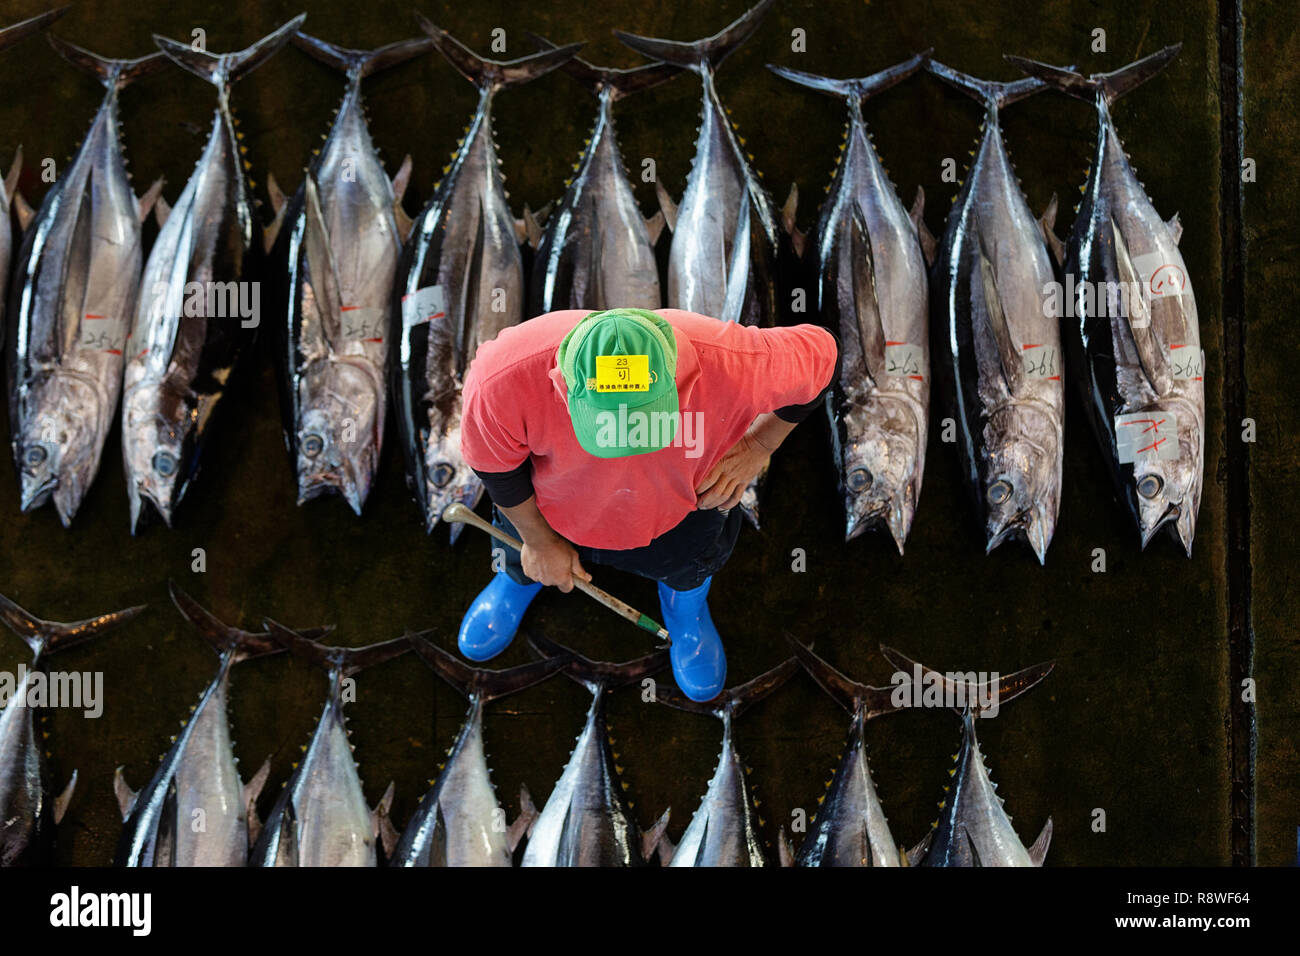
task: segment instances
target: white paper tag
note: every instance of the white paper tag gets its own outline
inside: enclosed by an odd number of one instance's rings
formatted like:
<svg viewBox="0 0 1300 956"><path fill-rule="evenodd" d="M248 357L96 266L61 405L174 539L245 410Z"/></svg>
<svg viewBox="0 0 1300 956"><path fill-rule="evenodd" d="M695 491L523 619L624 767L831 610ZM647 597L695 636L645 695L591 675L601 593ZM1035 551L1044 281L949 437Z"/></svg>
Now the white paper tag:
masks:
<svg viewBox="0 0 1300 956"><path fill-rule="evenodd" d="M1028 378L1033 379L1060 380L1061 374L1059 349L1054 346L1043 344L1024 344L1021 348L1022 359Z"/></svg>
<svg viewBox="0 0 1300 956"><path fill-rule="evenodd" d="M1180 456L1176 415L1172 412L1157 409L1151 411L1115 416L1115 427L1120 464L1154 459L1177 460Z"/></svg>
<svg viewBox="0 0 1300 956"><path fill-rule="evenodd" d="M1176 380L1203 380L1205 361L1204 352L1194 344L1174 344L1169 346L1169 359L1172 372L1172 377Z"/></svg>
<svg viewBox="0 0 1300 956"><path fill-rule="evenodd" d="M1141 278L1144 295L1149 299L1188 294L1192 292L1189 280L1181 264L1166 261L1162 254L1156 252L1133 257L1132 261Z"/></svg>
<svg viewBox="0 0 1300 956"><path fill-rule="evenodd" d="M127 332L126 324L122 322L115 322L110 315L92 312L86 312L83 316L77 345L79 349L94 351L102 351L120 355L123 349Z"/></svg>
<svg viewBox="0 0 1300 956"><path fill-rule="evenodd" d="M377 307L361 306L343 306L341 313L342 335L345 340L353 340L373 342L383 342L386 333L385 310Z"/></svg>
<svg viewBox="0 0 1300 956"><path fill-rule="evenodd" d="M441 286L423 287L403 297L402 304L404 329L408 331L414 326L443 319L446 315L444 290Z"/></svg>
<svg viewBox="0 0 1300 956"><path fill-rule="evenodd" d="M922 362L924 355L921 346L903 342L885 342L885 374L889 376L910 378L923 381Z"/></svg>

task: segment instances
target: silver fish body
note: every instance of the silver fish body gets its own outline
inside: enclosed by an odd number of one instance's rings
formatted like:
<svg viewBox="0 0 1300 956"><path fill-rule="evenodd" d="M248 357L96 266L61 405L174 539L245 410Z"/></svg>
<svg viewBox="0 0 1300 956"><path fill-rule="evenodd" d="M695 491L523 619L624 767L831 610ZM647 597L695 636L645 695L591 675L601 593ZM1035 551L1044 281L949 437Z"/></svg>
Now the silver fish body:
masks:
<svg viewBox="0 0 1300 956"><path fill-rule="evenodd" d="M497 91L547 73L577 51L573 45L504 63L480 59L432 23L421 23L440 51L480 89L478 106L458 150L432 198L415 222L397 268L390 370L397 422L407 463L407 479L421 509L425 528L431 532L445 507L456 501L473 508L482 496L483 484L464 461L460 449L461 391L465 374L479 346L523 319L525 294L523 261L493 137L491 111Z"/></svg>
<svg viewBox="0 0 1300 956"><path fill-rule="evenodd" d="M1074 286L1071 315L1064 319L1067 345L1089 422L1109 467L1115 490L1145 547L1163 527L1191 554L1203 483L1205 444L1205 360L1193 287L1178 245L1182 230L1176 216L1167 222L1161 218L1138 180L1114 125L1110 109L1113 101L1164 69L1180 49L1173 45L1114 72L1085 78L1074 72L1012 57L1024 70L1095 105L1098 124L1097 141L1077 218L1066 243L1064 273Z"/></svg>
<svg viewBox="0 0 1300 956"><path fill-rule="evenodd" d="M137 303L142 257L140 220L153 199L135 200L119 140L118 100L121 89L134 79L157 70L167 62L160 52L135 61L106 60L59 40L55 46L74 63L94 72L108 90L77 153L47 194L25 234L16 269L7 348L12 450L20 479L20 505L24 513L52 501L65 528L71 522L96 475L105 441L115 416L122 381L123 352Z"/></svg>
<svg viewBox="0 0 1300 956"><path fill-rule="evenodd" d="M239 54L212 55L159 37L155 40L171 59L215 85L219 100L203 155L162 226L146 263L130 337L123 384L122 439L133 533L139 530L150 506L169 526L200 465L202 449L242 356L249 350L261 318L260 272L261 231L229 102L230 85L279 49L304 19L300 16Z"/></svg>
<svg viewBox="0 0 1300 956"><path fill-rule="evenodd" d="M933 273L932 304L943 339L934 361L942 365L958 430L958 450L963 476L990 551L1010 538L1022 538L1042 563L1055 529L1061 493L1064 413L1063 373L1059 323L1045 304L1056 279L1044 237L1054 213L1050 210L1042 224L1030 213L1004 145L998 117L998 108L1045 87L1040 81L1028 80L1013 84L984 83L932 62L929 69L985 102L986 113L980 143L949 217Z"/></svg>

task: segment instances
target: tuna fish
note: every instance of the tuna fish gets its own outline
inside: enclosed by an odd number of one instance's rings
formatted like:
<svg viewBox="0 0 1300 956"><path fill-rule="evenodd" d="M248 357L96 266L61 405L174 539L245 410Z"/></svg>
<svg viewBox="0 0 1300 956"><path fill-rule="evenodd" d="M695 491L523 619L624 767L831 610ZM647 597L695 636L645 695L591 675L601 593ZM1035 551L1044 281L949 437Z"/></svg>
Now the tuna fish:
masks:
<svg viewBox="0 0 1300 956"><path fill-rule="evenodd" d="M992 782L976 737L975 718L981 716L978 706L967 706L960 710L963 722L963 740L955 759L951 785L945 787L945 798L939 803L940 814L931 831L908 855L910 863L926 866L1042 866L1053 831L1050 817L1034 844L1027 849L1023 846L1003 808L1004 800L996 794L996 784ZM1053 669L1054 661L1031 666L1000 679L996 704L998 708L1033 687ZM920 671L941 681L946 692L955 692L958 686L952 678L920 665L893 649L882 646L882 652L893 665L909 674ZM983 695L967 690L963 700L982 699Z"/></svg>
<svg viewBox="0 0 1300 956"><path fill-rule="evenodd" d="M1160 217L1135 174L1110 115L1114 101L1163 70L1181 48L1175 44L1117 71L1084 77L1070 70L1012 57L1014 64L1057 88L1096 105L1098 135L1082 201L1064 253L1065 290L1072 300L1065 309L1067 354L1090 424L1109 464L1115 490L1138 531L1143 549L1162 527L1176 537L1190 558L1202 489L1205 436L1204 360L1195 295L1178 244L1183 230L1177 215L1167 222Z"/></svg>
<svg viewBox="0 0 1300 956"><path fill-rule="evenodd" d="M462 458L460 447L461 391L465 374L479 346L523 319L525 291L520 231L510 211L494 140L491 111L497 92L546 74L572 57L580 45L567 46L504 62L482 59L438 27L420 17L421 26L452 65L479 88L479 99L476 111L430 202L419 215L398 264L390 366L397 420L406 457L408 482L419 504L426 530L432 531L445 507L456 501L473 508L482 497L483 485ZM453 523L450 534L454 542L464 525Z"/></svg>
<svg viewBox="0 0 1300 956"><path fill-rule="evenodd" d="M846 518L846 542L873 526L885 526L902 554L919 497L924 469L930 394L927 279L925 257L934 258L934 242L923 222L924 196L919 187L910 215L900 202L869 136L861 111L862 101L912 75L924 63L925 53L866 78L838 80L773 66L772 70L785 79L846 100L849 116L843 145L818 221L813 245L818 276L818 305L822 318L840 337L843 353L837 389L827 405Z"/></svg>
<svg viewBox="0 0 1300 956"><path fill-rule="evenodd" d="M1056 281L1046 244L1060 245L1051 231L1056 211L1055 196L1041 220L1033 219L1004 146L999 120L1000 109L1046 87L1039 79L1000 83L979 80L932 61L927 66L933 73L984 103L983 135L949 217L932 277L931 299L944 346L934 355L959 432L958 449L961 468L990 551L1012 537L1024 538L1042 564L1055 529L1061 490L1064 401L1059 323L1045 308L1045 291Z"/></svg>
<svg viewBox="0 0 1300 956"><path fill-rule="evenodd" d="M798 668L797 660L791 659L740 686L724 692L708 703L696 703L669 686L657 688L657 701L682 710L714 716L723 722L723 740L717 766L699 806L676 847L664 836L659 840L658 853L661 864L674 867L751 867L771 865L758 829L764 824L758 812L759 801L754 798L747 781L748 768L734 747L732 728L734 717L782 685Z"/></svg>
<svg viewBox="0 0 1300 956"><path fill-rule="evenodd" d="M586 687L593 697L583 728L560 777L531 829L521 866L597 867L646 865L667 826L668 810L647 833L641 833L623 791L625 787L605 719L605 694L610 689L642 680L668 666L667 648L624 664L591 661L533 632L528 641L537 652L546 657L573 656L564 669L566 674Z"/></svg>
<svg viewBox="0 0 1300 956"><path fill-rule="evenodd" d="M332 647L321 644L304 632L290 630L271 620L264 621L271 637L294 654L326 671L330 686L329 695L310 741L272 809L250 855L250 865L262 867L375 866L378 861L376 842L381 839L386 853L391 853L398 837L387 817L395 789L391 783L373 812L368 807L350 742L344 711L344 681L360 671L402 655L411 649L405 637L357 648ZM314 633L325 634L333 628L324 628Z"/></svg>
<svg viewBox="0 0 1300 956"><path fill-rule="evenodd" d="M438 675L466 696L470 704L469 713L438 774L403 833L391 861L393 866L512 866L513 853L537 815L526 787L521 790L521 814L510 826L505 825L505 812L498 803L490 777L483 737L483 711L486 703L525 689L544 680L569 663L570 657L563 655L500 671L471 668L420 635L409 635L410 644Z"/></svg>
<svg viewBox="0 0 1300 956"><path fill-rule="evenodd" d="M775 275L781 239L776 211L726 110L714 85L714 72L720 63L753 33L775 0L764 0L713 37L693 42L679 42L614 32L623 43L647 56L691 69L701 77L703 92L702 108L693 164L680 205L675 205L660 183L656 186L667 224L673 234L669 260L667 306L749 325L770 326L777 320ZM758 526L758 498L765 471L748 488L739 506L753 525Z"/></svg>
<svg viewBox="0 0 1300 956"><path fill-rule="evenodd" d="M268 232L268 245L281 236L272 260L287 263L288 295L276 324L285 440L296 475L299 504L326 492L339 493L359 516L366 501L380 457L385 426L391 297L397 261L411 222L399 204L410 174L409 156L390 183L370 137L362 104L361 81L367 76L426 52L433 45L426 39L402 41L369 52L344 49L299 33L292 41L307 53L346 74L348 85L326 141L313 160L301 187L287 207L272 179L267 180L273 202L286 211L283 228L278 220Z"/></svg>
<svg viewBox="0 0 1300 956"><path fill-rule="evenodd" d="M219 655L218 670L203 692L148 784L138 793L131 791L119 767L113 782L125 823L114 862L119 866L245 866L251 844L260 829L255 804L270 771L269 758L247 784L241 782L227 716L230 671L239 662L277 653L285 649L264 633L252 633L226 625L173 584L169 587L175 606ZM202 827L192 825L201 819Z"/></svg>
<svg viewBox="0 0 1300 956"><path fill-rule="evenodd" d="M3 330L5 299L13 240L11 229L11 211L15 206L21 211L26 208L16 190L22 164L21 146L16 151L12 167L0 184L0 330ZM0 30L0 51L5 50L30 36L43 30L68 11L70 7L65 6L31 18Z"/></svg>
<svg viewBox="0 0 1300 956"><path fill-rule="evenodd" d="M51 35L49 39L61 56L97 78L106 88L104 99L74 157L45 196L37 215L26 225L15 272L6 349L12 450L19 475L21 509L26 513L52 500L64 527L71 522L96 475L105 441L115 416L122 381L123 351L137 302L142 260L141 222L161 193L161 179L138 201L131 188L119 134L118 97L125 85L165 67L167 60L160 52L135 60L105 59Z"/></svg>
<svg viewBox="0 0 1300 956"><path fill-rule="evenodd" d="M229 101L230 87L279 50L304 20L303 14L241 52L218 55L195 49L190 45L155 36L155 41L171 60L216 86L218 100L205 150L173 210L162 200L157 207L161 228L148 258L128 345L123 391L122 433L132 533L139 531L150 507L169 525L199 468L203 444L240 359L249 349L261 317L258 266L262 246L260 226Z"/></svg>
<svg viewBox="0 0 1300 956"><path fill-rule="evenodd" d="M75 769L63 793L51 800L49 775L46 763L46 745L38 731L38 719L48 700L49 684L45 658L51 653L73 647L138 616L144 609L143 605L73 623L41 620L0 594L0 619L29 646L34 656L21 681L6 688L8 698L0 712L0 866L48 863L53 849L54 829L65 813L76 785L77 775Z"/></svg>
<svg viewBox="0 0 1300 956"><path fill-rule="evenodd" d="M597 117L560 204L550 217L537 249L530 290L528 316L566 309L602 310L619 307L658 309L663 304L654 249L664 222L661 212L648 222L641 216L616 139L613 106L621 98L657 86L682 72L679 65L656 63L625 70L598 67L574 57L560 67L598 99ZM546 50L556 46L538 36L533 40Z"/></svg>

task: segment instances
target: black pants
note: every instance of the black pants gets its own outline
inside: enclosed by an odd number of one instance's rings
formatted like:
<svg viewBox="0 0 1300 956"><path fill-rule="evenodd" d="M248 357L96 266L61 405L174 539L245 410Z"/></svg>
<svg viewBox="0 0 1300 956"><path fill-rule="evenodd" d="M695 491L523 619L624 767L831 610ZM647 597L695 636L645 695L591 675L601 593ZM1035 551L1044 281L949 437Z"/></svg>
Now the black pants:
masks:
<svg viewBox="0 0 1300 956"><path fill-rule="evenodd" d="M698 587L725 564L733 550L738 536L742 513L738 507L724 513L716 509L692 511L679 524L642 547L625 550L604 550L575 545L582 564L601 564L661 582L673 590L684 591ZM493 549L500 547L506 556L505 572L518 584L532 583L522 570L520 551L493 541ZM493 525L518 540L520 534L499 509L494 508Z"/></svg>

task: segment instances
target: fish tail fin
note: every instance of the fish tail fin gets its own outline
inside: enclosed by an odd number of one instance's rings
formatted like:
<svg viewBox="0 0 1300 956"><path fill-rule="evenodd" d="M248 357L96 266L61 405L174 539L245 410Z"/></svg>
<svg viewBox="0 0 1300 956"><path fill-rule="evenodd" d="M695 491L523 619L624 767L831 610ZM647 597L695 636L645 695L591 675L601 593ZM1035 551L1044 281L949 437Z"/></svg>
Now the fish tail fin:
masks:
<svg viewBox="0 0 1300 956"><path fill-rule="evenodd" d="M146 605L141 605L79 621L66 623L41 619L22 608L5 596L0 594L0 619L29 646L36 656L74 646L97 636L136 617L146 609Z"/></svg>
<svg viewBox="0 0 1300 956"><path fill-rule="evenodd" d="M71 6L64 6L43 13L0 30L0 51L7 49L32 35L41 31L68 12Z"/></svg>
<svg viewBox="0 0 1300 956"><path fill-rule="evenodd" d="M793 656L782 663L745 683L724 691L709 702L695 702L674 688L668 686L657 688L656 701L683 711L716 716L725 720L736 717L785 683L799 667L799 661Z"/></svg>
<svg viewBox="0 0 1300 956"><path fill-rule="evenodd" d="M916 669L941 681L946 694L960 695L965 704L954 708L959 714L968 711L978 715L987 709L992 716L1006 703L1029 690L1049 674L1055 666L1055 660L1032 665L1003 677L974 684L953 680L951 676L937 671L915 661L893 648L881 644L881 652L893 666L909 673L915 673ZM988 699L989 693L993 703L991 707L981 706L980 702Z"/></svg>
<svg viewBox="0 0 1300 956"><path fill-rule="evenodd" d="M797 660L820 687L846 710L852 713L860 708L869 714L887 713L899 708L891 701L891 689L873 687L853 681L813 652L811 648L787 633L785 637Z"/></svg>
<svg viewBox="0 0 1300 956"><path fill-rule="evenodd" d="M346 678L405 653L412 648L404 637L356 648L341 647L322 644L317 639L333 631L333 626L307 630L296 630L288 628L268 618L262 621L272 638L293 654L329 673L337 673Z"/></svg>
<svg viewBox="0 0 1300 956"><path fill-rule="evenodd" d="M569 663L572 655L564 654L501 670L473 668L427 639L431 631L415 634L407 634L406 639L418 655L444 680L468 698L476 696L484 702L511 695L541 682Z"/></svg>
<svg viewBox="0 0 1300 956"><path fill-rule="evenodd" d="M246 76L276 53L288 42L306 18L306 14L299 15L245 49L234 53L215 54L155 34L153 38L156 44L167 57L186 70L219 87L225 87Z"/></svg>
<svg viewBox="0 0 1300 956"><path fill-rule="evenodd" d="M751 36L776 0L762 0L718 33L700 40L689 42L674 41L638 35L615 30L614 34L619 41L646 56L699 72L706 68L714 69Z"/></svg>
<svg viewBox="0 0 1300 956"><path fill-rule="evenodd" d="M47 39L56 52L73 66L94 77L105 87L121 89L140 78L160 71L169 63L166 55L160 51L135 59L116 59L103 57L51 34L47 34Z"/></svg>
<svg viewBox="0 0 1300 956"><path fill-rule="evenodd" d="M249 632L226 624L200 605L173 581L169 581L169 592L177 609L197 630L219 655L229 650L233 651L233 663L281 652L285 649L283 645L276 643L267 632Z"/></svg>
<svg viewBox="0 0 1300 956"><path fill-rule="evenodd" d="M1001 82L982 80L956 70L932 59L927 59L924 65L928 71L958 89L966 93L990 109L999 109L1048 88L1048 82L1034 76L1011 82Z"/></svg>
<svg viewBox="0 0 1300 956"><path fill-rule="evenodd" d="M673 63L659 62L628 69L620 69L600 67L575 56L560 65L560 69L582 85L595 96L600 96L605 89L611 90L613 99L618 99L653 88L680 74L684 67ZM529 39L541 50L554 50L559 48L557 44L538 34L527 32Z"/></svg>
<svg viewBox="0 0 1300 956"><path fill-rule="evenodd" d="M498 61L480 57L446 31L417 13L419 25L442 55L463 75L478 87L498 90L531 81L557 68L573 57L583 44L572 44L543 51L508 61Z"/></svg>
<svg viewBox="0 0 1300 956"><path fill-rule="evenodd" d="M290 43L319 61L343 73L363 78L419 56L433 48L433 42L426 37L399 41L371 50L357 50L341 47L309 35L298 30L290 38Z"/></svg>
<svg viewBox="0 0 1300 956"><path fill-rule="evenodd" d="M775 65L768 64L768 69L783 78L802 86L839 98L859 102L890 88L917 72L929 59L934 50L928 49L906 60L866 77L841 79L832 78Z"/></svg>
<svg viewBox="0 0 1300 956"><path fill-rule="evenodd" d="M1092 102L1100 91L1109 104L1141 85L1164 70L1180 51L1180 43L1167 46L1144 58L1108 73L1083 76L1070 67L1057 67L1034 60L1010 55L1004 58L1030 76L1040 79L1062 92Z"/></svg>
<svg viewBox="0 0 1300 956"><path fill-rule="evenodd" d="M591 689L601 686L611 689L637 682L663 669L669 662L669 653L667 647L642 657L620 664L591 660L547 638L535 629L527 634L528 643L537 654L544 658L553 658L568 655L569 659L563 668L565 675Z"/></svg>

